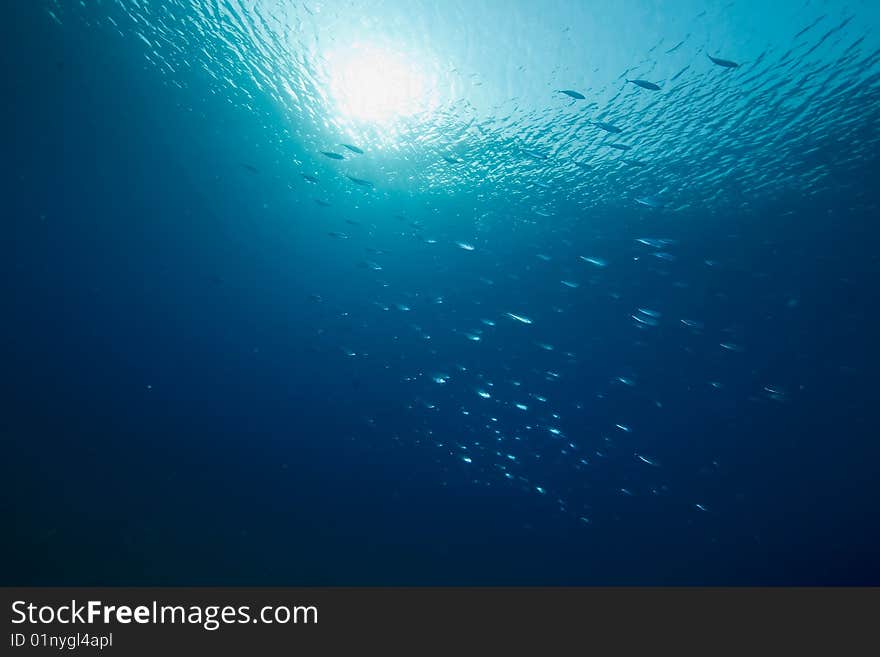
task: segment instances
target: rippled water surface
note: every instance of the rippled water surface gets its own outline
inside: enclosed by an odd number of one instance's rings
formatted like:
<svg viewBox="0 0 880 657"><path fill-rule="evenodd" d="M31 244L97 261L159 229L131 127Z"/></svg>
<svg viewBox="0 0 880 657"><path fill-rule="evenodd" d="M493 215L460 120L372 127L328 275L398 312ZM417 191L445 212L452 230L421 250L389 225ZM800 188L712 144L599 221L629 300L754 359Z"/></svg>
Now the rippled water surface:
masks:
<svg viewBox="0 0 880 657"><path fill-rule="evenodd" d="M115 491L119 505L97 515L90 540L115 545L120 557L94 576L89 548L71 558L70 580L309 583L877 583L873 422L871 397L876 388L878 148L880 133L880 3L827 1L409 2L42 0L23 10L19 62L30 62L10 169L13 243L4 266L16 282L6 340L18 380L12 451L21 462L69 482L74 511L36 522L40 506L18 519L27 545L75 545L101 491ZM185 545L212 546L207 561L184 555ZM165 546L150 566L142 546ZM23 408L43 408L37 428Z"/></svg>
<svg viewBox="0 0 880 657"><path fill-rule="evenodd" d="M216 2L198 3L104 2L101 11L82 11L63 3L49 9L54 18L117 31L123 39L138 39L145 58L158 68L171 86L191 86L193 74L210 76L214 92L243 108L264 113L279 153L309 171L326 169L318 153L344 139L371 151L367 162L349 163L350 170L381 176L382 191L424 195L480 190L488 201L529 203L553 211L552 203L569 203L581 211L600 209L668 188L668 204L679 210L707 214L751 207L759 199L773 199L797 187L805 197L832 189L834 172L858 171L875 144L867 130L877 119L878 40L870 28L880 15L875 3L780 3L767 12L760 3L634 2L589 4L585 3L359 3ZM642 78L661 87L655 92L626 82ZM558 92L571 89L584 96L582 101ZM621 131L613 134L596 125L601 121ZM712 62L709 56L738 65L732 68Z"/></svg>

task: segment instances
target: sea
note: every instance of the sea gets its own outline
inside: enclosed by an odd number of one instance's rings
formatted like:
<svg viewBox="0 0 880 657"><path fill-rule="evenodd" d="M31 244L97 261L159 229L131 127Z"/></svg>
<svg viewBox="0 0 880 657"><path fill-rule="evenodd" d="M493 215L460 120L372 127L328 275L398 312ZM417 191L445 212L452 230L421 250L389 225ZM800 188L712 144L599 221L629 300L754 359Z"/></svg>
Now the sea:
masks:
<svg viewBox="0 0 880 657"><path fill-rule="evenodd" d="M4 100L0 258L0 523L0 582L9 585L733 585L880 585L880 432L877 428L880 306L880 4L874 0L596 0L34 0L4 3Z"/></svg>

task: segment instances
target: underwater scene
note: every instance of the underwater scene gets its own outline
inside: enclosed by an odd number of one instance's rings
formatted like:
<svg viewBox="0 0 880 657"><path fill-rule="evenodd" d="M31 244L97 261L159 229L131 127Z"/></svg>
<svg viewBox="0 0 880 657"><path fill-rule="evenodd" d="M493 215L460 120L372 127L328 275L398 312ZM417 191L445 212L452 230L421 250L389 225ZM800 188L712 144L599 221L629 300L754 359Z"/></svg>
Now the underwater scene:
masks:
<svg viewBox="0 0 880 657"><path fill-rule="evenodd" d="M880 306L880 4L874 0L477 0L37 0L7 4L2 256L2 583L11 585L880 585L880 433L877 428Z"/></svg>

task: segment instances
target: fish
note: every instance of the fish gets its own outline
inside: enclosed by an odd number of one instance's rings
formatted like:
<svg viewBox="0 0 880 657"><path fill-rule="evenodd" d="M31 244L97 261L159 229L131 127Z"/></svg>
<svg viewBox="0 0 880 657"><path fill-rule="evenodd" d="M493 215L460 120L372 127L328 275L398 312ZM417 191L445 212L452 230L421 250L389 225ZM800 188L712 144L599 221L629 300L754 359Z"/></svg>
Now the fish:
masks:
<svg viewBox="0 0 880 657"><path fill-rule="evenodd" d="M593 121L592 124L597 127L607 132L616 134L622 132L622 129L609 123L600 121Z"/></svg>
<svg viewBox="0 0 880 657"><path fill-rule="evenodd" d="M735 62L729 60L713 57L707 54L707 56L711 61L717 65L727 68L735 68L739 67L739 64Z"/></svg>
<svg viewBox="0 0 880 657"><path fill-rule="evenodd" d="M524 324L531 324L533 323L531 319L527 317L508 312L506 315L512 319Z"/></svg>
<svg viewBox="0 0 880 657"><path fill-rule="evenodd" d="M256 167L252 165L245 163L241 162L240 165L252 173L257 174L259 173L259 169Z"/></svg>
<svg viewBox="0 0 880 657"><path fill-rule="evenodd" d="M319 182L317 178L316 177L309 174L303 173L301 173L302 178L307 182L312 184L316 184Z"/></svg>
<svg viewBox="0 0 880 657"><path fill-rule="evenodd" d="M559 93L562 93L572 98L577 100L581 100L586 99L584 95L576 91L570 90L559 90Z"/></svg>
<svg viewBox="0 0 880 657"><path fill-rule="evenodd" d="M662 208L664 205L663 201L659 198L655 196L650 196L646 197L640 197L635 199L636 203L652 208Z"/></svg>
<svg viewBox="0 0 880 657"><path fill-rule="evenodd" d="M658 326L659 322L656 319L649 316L644 316L636 313L629 316L640 325L649 326Z"/></svg>
<svg viewBox="0 0 880 657"><path fill-rule="evenodd" d="M344 143L340 145L353 152L357 154L364 154L364 151L360 148L356 146L349 144Z"/></svg>
<svg viewBox="0 0 880 657"><path fill-rule="evenodd" d="M322 207L331 207L332 204L326 201L319 199L314 199L315 203Z"/></svg>
<svg viewBox="0 0 880 657"><path fill-rule="evenodd" d="M627 79L626 82L632 83L642 88L656 91L661 89L658 85L652 82L647 81L639 79L631 80Z"/></svg>
<svg viewBox="0 0 880 657"><path fill-rule="evenodd" d="M670 54L674 52L679 48L685 43L685 40L681 40L681 41L670 49L666 51L665 50L665 54Z"/></svg>
<svg viewBox="0 0 880 657"><path fill-rule="evenodd" d="M610 143L606 146L620 150L624 151L632 149L631 148L631 146L625 144L617 143Z"/></svg>
<svg viewBox="0 0 880 657"><path fill-rule="evenodd" d="M442 158L448 163L452 164L456 164L461 163L461 160L456 158L453 156L443 155Z"/></svg>
<svg viewBox="0 0 880 657"><path fill-rule="evenodd" d="M345 233L341 232L333 231L328 232L329 237L330 236L339 239L349 239L349 235Z"/></svg>
<svg viewBox="0 0 880 657"><path fill-rule="evenodd" d="M360 186L372 188L375 186L371 181L363 179L348 175L345 176L354 183Z"/></svg>
<svg viewBox="0 0 880 657"><path fill-rule="evenodd" d="M338 153L326 151L321 151L322 154L331 159L336 160L345 160L344 156Z"/></svg>
<svg viewBox="0 0 880 657"><path fill-rule="evenodd" d="M661 208L665 205L661 197L669 188L665 187L655 194L656 195L642 197L638 197L634 200L639 204L653 208Z"/></svg>
<svg viewBox="0 0 880 657"><path fill-rule="evenodd" d="M641 244L655 248L661 248L665 246L676 244L676 240L665 238L637 238L635 241Z"/></svg>

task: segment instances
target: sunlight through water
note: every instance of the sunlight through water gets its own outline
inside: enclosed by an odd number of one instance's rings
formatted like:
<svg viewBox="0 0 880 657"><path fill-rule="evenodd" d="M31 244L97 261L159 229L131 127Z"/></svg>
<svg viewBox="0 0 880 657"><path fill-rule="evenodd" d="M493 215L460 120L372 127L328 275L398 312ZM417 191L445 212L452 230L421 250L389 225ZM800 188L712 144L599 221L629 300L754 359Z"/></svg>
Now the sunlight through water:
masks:
<svg viewBox="0 0 880 657"><path fill-rule="evenodd" d="M408 122L429 116L437 104L436 85L425 68L421 67L414 56L374 44L358 43L328 53L325 58L328 98L336 121L354 137L359 137L371 132L380 134L379 142L389 140Z"/></svg>
<svg viewBox="0 0 880 657"><path fill-rule="evenodd" d="M183 233L167 248L204 257L206 264L181 262L178 273L188 294L196 264L222 283L205 283L203 311L198 338L242 317L232 348L249 357L243 368L254 414L264 412L264 398L289 400L266 433L308 440L293 412L325 412L357 459L392 445L425 455L422 470L452 490L515 491L518 499L591 531L619 527L622 518L654 518L689 533L702 526L713 542L726 512L760 501L761 490L742 498L736 464L764 460L789 407L819 403L822 380L852 397L862 353L842 349L836 362L825 355L839 326L839 345L870 346L878 255L872 228L880 211L874 178L880 131L880 1L784 0L760 7L752 0L649 2L356 0L349 2L270 0L191 0L85 3L45 0L53 13L44 20L68 40L93 29L149 74L140 85L163 83L144 125L179 106L176 122L150 141L131 178L180 183L154 201L152 188L144 192L149 227L156 209L174 211L159 235ZM75 91L66 76L93 69L93 61L64 63L60 57L46 69ZM205 378L229 359L224 338L208 340ZM65 242L39 232L39 253L60 253ZM163 263L149 261L132 274L132 288ZM64 110L65 127L92 117ZM744 435L754 438L754 453L739 457ZM136 254L164 252L131 238ZM73 186L61 180L57 197L66 203ZM82 202L90 209L103 197L103 186ZM107 134L128 134L124 121ZM170 357L166 378L178 376Z"/></svg>

